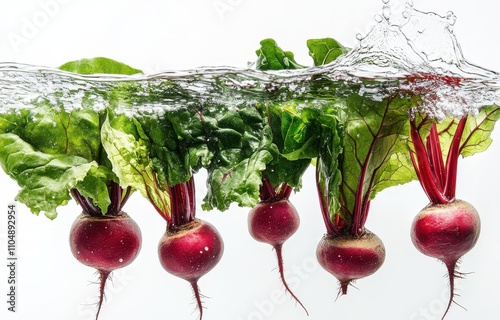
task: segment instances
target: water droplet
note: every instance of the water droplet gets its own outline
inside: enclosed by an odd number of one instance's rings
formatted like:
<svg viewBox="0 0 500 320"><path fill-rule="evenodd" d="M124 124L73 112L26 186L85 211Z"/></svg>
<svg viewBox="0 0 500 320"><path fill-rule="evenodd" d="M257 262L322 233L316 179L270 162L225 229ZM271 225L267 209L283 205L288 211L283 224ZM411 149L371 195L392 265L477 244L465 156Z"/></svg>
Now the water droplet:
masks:
<svg viewBox="0 0 500 320"><path fill-rule="evenodd" d="M122 263L123 261L122 257L121 259L120 257L119 262Z"/></svg>
<svg viewBox="0 0 500 320"><path fill-rule="evenodd" d="M374 18L377 23L381 23L383 20L382 16L378 14L377 13L374 17Z"/></svg>
<svg viewBox="0 0 500 320"><path fill-rule="evenodd" d="M449 11L448 12L446 18L449 25L449 26L453 26L456 22L457 18L455 14L453 12Z"/></svg>
<svg viewBox="0 0 500 320"><path fill-rule="evenodd" d="M390 1L391 0L382 0L383 3L387 5Z"/></svg>
<svg viewBox="0 0 500 320"><path fill-rule="evenodd" d="M206 252L207 250L208 252L209 248L207 246L204 248Z"/></svg>
<svg viewBox="0 0 500 320"><path fill-rule="evenodd" d="M391 13L391 7L388 5L384 5L382 10L382 14L385 19L388 20L390 19Z"/></svg>
<svg viewBox="0 0 500 320"><path fill-rule="evenodd" d="M356 34L356 39L360 41L363 39L363 36L359 33Z"/></svg>

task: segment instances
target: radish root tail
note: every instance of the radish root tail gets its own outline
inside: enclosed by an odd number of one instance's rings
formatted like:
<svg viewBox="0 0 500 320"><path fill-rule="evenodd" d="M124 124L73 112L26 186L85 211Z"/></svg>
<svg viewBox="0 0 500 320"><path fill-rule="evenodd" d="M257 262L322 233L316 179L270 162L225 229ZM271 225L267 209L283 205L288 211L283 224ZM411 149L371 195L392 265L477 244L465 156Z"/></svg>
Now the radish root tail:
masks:
<svg viewBox="0 0 500 320"><path fill-rule="evenodd" d="M96 314L96 320L98 320L99 314L104 300L105 286L106 283L109 276L111 272L109 271L98 270L99 274L99 297L98 306Z"/></svg>
<svg viewBox="0 0 500 320"><path fill-rule="evenodd" d="M453 260L455 261L445 262L445 264L447 269L447 273L449 278L450 292L450 296L448 304L446 309L441 319L442 320L445 318L452 304L453 303L459 306L464 309L466 309L464 307L457 303L454 299L456 296L460 296L456 293L455 282L455 278L464 279L466 274L457 271L457 260Z"/></svg>
<svg viewBox="0 0 500 320"><path fill-rule="evenodd" d="M197 305L199 312L199 320L202 320L203 312L203 304L202 304L200 291L198 286L197 281L192 281L194 282L190 282L194 295Z"/></svg>
<svg viewBox="0 0 500 320"><path fill-rule="evenodd" d="M285 288L287 292L289 292L293 298L304 310L307 316L309 316L309 314L307 310L300 300L298 298L292 291L289 287L286 281L284 274L284 270L282 252L282 245L280 244L273 247L276 252L278 266L280 277Z"/></svg>

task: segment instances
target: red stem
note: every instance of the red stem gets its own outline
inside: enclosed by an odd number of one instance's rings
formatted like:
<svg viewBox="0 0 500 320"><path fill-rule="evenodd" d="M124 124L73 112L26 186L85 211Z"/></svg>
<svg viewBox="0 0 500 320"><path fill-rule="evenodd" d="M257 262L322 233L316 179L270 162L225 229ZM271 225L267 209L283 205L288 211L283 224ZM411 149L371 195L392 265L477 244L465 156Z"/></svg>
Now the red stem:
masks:
<svg viewBox="0 0 500 320"><path fill-rule="evenodd" d="M189 223L195 219L195 214L196 206L195 197L194 176L192 176L189 181L172 186L169 186L169 193L171 201L171 222L166 224L169 227L178 227L185 224Z"/></svg>
<svg viewBox="0 0 500 320"><path fill-rule="evenodd" d="M446 181L446 177L445 166L443 160L443 155L440 142L436 124L434 122L431 127L429 135L427 138L427 150L428 150L430 166L436 181L437 186L439 190L444 190L444 186Z"/></svg>
<svg viewBox="0 0 500 320"><path fill-rule="evenodd" d="M130 197L132 189L131 187L127 187L126 190L125 194L122 197L120 205L120 212Z"/></svg>
<svg viewBox="0 0 500 320"><path fill-rule="evenodd" d="M92 210L88 205L83 196L79 193L77 189L73 188L72 190L71 188L71 193L76 202L82 207L83 212L88 213L90 214Z"/></svg>
<svg viewBox="0 0 500 320"><path fill-rule="evenodd" d="M291 186L284 182L280 184L277 188L274 188L271 183L266 177L262 177L262 184L260 188L260 194L259 196L261 201L266 202L276 201L284 199L289 199L290 196L293 190Z"/></svg>
<svg viewBox="0 0 500 320"><path fill-rule="evenodd" d="M262 177L262 184L260 188L260 193L259 197L261 201L266 201L272 198L273 198L274 194L275 194L271 184L266 178Z"/></svg>
<svg viewBox="0 0 500 320"><path fill-rule="evenodd" d="M414 118L410 122L411 128L410 132L412 141L415 149L414 154L411 154L413 165L419 177L420 182L424 191L431 202L437 204L445 204L449 202L440 189L437 184L435 176L432 170L427 151L419 133L419 129L417 127ZM439 139L435 142L439 145Z"/></svg>
<svg viewBox="0 0 500 320"><path fill-rule="evenodd" d="M319 181L319 174L320 176L319 169L319 162L316 167L316 185L320 203L320 207L322 215L328 235L332 235L338 232L339 228L332 222L330 217L328 205L328 196L327 194L323 194Z"/></svg>
<svg viewBox="0 0 500 320"><path fill-rule="evenodd" d="M106 215L117 215L122 209L124 205L130 196L131 192L131 188L129 186L126 190L125 195L123 192L123 188L120 187L119 184L113 181L110 181L107 188L109 196L111 202L107 210ZM99 207L94 204L92 199L88 197L84 197L76 188L71 189L71 193L76 202L81 206L83 211L93 216L99 216L103 215L102 211Z"/></svg>
<svg viewBox="0 0 500 320"><path fill-rule="evenodd" d="M365 225L368 215L371 202L370 200L365 200L363 208L361 223L360 225L363 226ZM368 193L367 196L368 198Z"/></svg>
<svg viewBox="0 0 500 320"><path fill-rule="evenodd" d="M446 184L444 188L444 194L450 199L454 199L456 192L456 184L458 164L458 160L460 153L460 144L465 126L468 117L462 117L459 121L448 153L446 167L446 174L447 178L446 180Z"/></svg>

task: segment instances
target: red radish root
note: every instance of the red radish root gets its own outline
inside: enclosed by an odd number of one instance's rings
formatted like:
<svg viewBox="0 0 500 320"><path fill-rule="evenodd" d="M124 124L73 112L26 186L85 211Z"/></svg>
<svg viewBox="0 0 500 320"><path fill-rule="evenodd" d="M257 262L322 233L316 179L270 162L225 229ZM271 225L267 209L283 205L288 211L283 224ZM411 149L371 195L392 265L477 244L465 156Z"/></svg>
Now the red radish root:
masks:
<svg viewBox="0 0 500 320"><path fill-rule="evenodd" d="M194 292L201 319L203 315L203 308L198 286L198 280L216 266L222 257L224 249L224 245L220 235L213 225L205 221L196 219L191 222L177 227L167 228L166 232L159 242L158 253L161 264L166 271L189 282Z"/></svg>
<svg viewBox="0 0 500 320"><path fill-rule="evenodd" d="M105 284L108 277L112 271L129 265L136 257L140 251L142 238L140 229L136 222L124 212L120 212L116 214L94 216L88 213L83 213L76 218L71 228L70 235L70 243L71 251L75 258L83 264L96 269L99 273L100 286L98 308L96 315L96 320L98 318L103 301Z"/></svg>
<svg viewBox="0 0 500 320"><path fill-rule="evenodd" d="M291 290L288 285L285 278L284 273L282 250L283 243L287 240L298 230L300 222L299 216L294 206L286 198L275 201L261 201L251 210L248 216L248 227L250 235L256 240L271 245L274 249L277 256L278 268L281 280L287 292L298 302L308 315L308 311L298 298Z"/></svg>
<svg viewBox="0 0 500 320"><path fill-rule="evenodd" d="M480 218L478 213L474 207L469 203L462 200L455 200L446 204L430 204L423 209L414 219L411 229L411 239L416 248L422 253L430 257L436 258L440 260L446 265L448 273L450 285L450 298L445 312L442 318L443 320L450 308L455 296L454 285L454 280L457 275L456 268L458 260L473 248L478 240L480 232Z"/></svg>
<svg viewBox="0 0 500 320"><path fill-rule="evenodd" d="M318 261L324 269L336 277L340 284L340 289L339 294L346 294L348 286L352 281L369 276L377 271L382 265L385 259L385 248L380 238L371 232L365 229L365 232L359 237L349 234L345 234L325 235L321 240L318 245L316 253Z"/></svg>

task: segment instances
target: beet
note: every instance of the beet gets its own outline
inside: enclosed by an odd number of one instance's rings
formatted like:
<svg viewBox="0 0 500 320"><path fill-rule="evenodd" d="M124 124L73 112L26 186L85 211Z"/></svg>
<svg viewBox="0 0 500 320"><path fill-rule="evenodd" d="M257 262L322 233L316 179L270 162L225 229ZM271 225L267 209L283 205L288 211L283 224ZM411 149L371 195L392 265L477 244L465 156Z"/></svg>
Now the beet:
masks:
<svg viewBox="0 0 500 320"><path fill-rule="evenodd" d="M468 202L461 200L455 200L445 204L429 204L415 217L411 229L411 239L416 248L422 253L430 257L436 258L440 260L446 265L448 273L450 286L450 297L447 308L442 318L444 319L451 306L455 296L454 287L454 281L456 277L463 277L457 271L457 263L459 259L473 248L478 240L480 232L480 218L478 213L474 207Z"/></svg>
<svg viewBox="0 0 500 320"><path fill-rule="evenodd" d="M136 222L124 212L120 212L115 214L96 216L84 212L78 216L71 227L70 236L70 245L71 251L77 260L83 264L96 269L99 273L100 281L100 293L96 318L97 320L103 301L105 284L107 279L112 271L126 266L133 262L140 250L142 238L140 229Z"/></svg>
<svg viewBox="0 0 500 320"><path fill-rule="evenodd" d="M380 238L373 233L365 229L365 232L359 237L349 234L345 234L325 235L321 240L318 245L316 253L318 261L322 267L336 277L340 284L340 290L339 294L346 294L348 286L352 281L369 276L377 271L382 265L385 259L385 248Z"/></svg>
<svg viewBox="0 0 500 320"><path fill-rule="evenodd" d="M194 292L197 303L200 313L200 320L202 319L203 309L197 281L216 266L222 257L224 249L224 245L220 235L213 225L200 219L196 219L191 222L180 226L176 228L167 228L166 232L159 242L158 249L158 253L161 264L166 271L189 282Z"/></svg>
<svg viewBox="0 0 500 320"><path fill-rule="evenodd" d="M249 232L254 239L261 242L266 243L272 246L276 252L278 265L279 274L286 291L290 293L293 298L300 304L308 315L308 311L294 293L290 289L285 279L282 252L282 245L287 240L298 230L300 223L300 218L295 208L287 198L274 201L261 201L251 210L248 216L248 226Z"/></svg>

